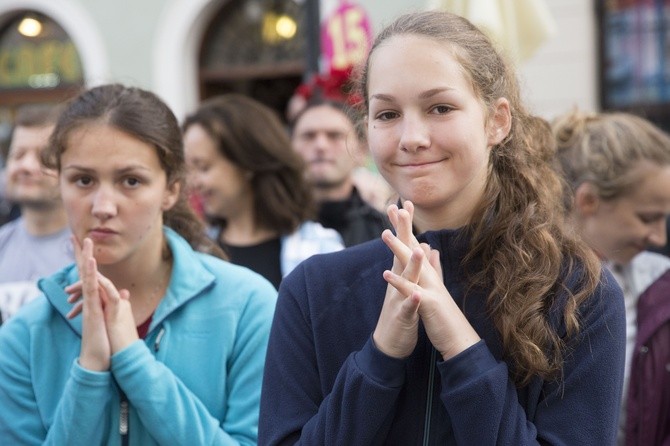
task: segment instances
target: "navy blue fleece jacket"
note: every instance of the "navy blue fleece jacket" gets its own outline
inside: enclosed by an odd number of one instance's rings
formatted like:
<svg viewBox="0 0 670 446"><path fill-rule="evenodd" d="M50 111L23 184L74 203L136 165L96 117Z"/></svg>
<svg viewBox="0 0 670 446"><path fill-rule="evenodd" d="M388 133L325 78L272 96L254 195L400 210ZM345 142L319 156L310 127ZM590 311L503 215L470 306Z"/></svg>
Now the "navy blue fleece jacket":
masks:
<svg viewBox="0 0 670 446"><path fill-rule="evenodd" d="M425 333L420 330L418 346L410 357L402 360L389 357L377 350L371 340L383 303L386 285L381 273L392 266L392 253L379 239L337 253L317 256L303 263L282 282L268 349L261 402L259 444L352 445L517 445L540 444L565 445L612 445L615 440L623 373L625 322L622 292L606 270L598 288L580 309L581 329L579 336L567 340L571 351L566 355L562 379L554 381L533 380L527 387L517 388L510 378L508 365L502 358L502 343L485 309L485 296L470 293L465 301L464 312L483 340L446 362L436 355ZM423 234L419 239L427 242L441 253L445 285L457 302L462 305L466 285L460 263L466 247L457 231L445 230ZM564 335L563 325L556 321L556 330ZM560 304L553 310L561 312Z"/></svg>

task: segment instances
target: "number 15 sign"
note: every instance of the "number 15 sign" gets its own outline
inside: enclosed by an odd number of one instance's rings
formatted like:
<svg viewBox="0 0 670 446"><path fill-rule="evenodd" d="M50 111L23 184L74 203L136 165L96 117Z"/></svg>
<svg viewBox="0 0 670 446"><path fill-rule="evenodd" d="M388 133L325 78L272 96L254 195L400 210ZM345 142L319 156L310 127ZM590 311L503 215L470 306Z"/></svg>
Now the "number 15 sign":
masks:
<svg viewBox="0 0 670 446"><path fill-rule="evenodd" d="M321 44L323 56L330 70L342 71L364 61L370 48L372 40L372 33L369 19L364 9L360 6L352 2L344 0L331 15L324 20L321 31Z"/></svg>

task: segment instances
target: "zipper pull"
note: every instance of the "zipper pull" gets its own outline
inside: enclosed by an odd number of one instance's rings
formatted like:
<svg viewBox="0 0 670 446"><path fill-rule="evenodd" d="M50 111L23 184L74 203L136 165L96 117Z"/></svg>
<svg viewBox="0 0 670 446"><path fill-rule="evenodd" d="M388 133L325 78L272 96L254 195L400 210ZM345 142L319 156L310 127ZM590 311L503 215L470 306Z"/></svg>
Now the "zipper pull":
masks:
<svg viewBox="0 0 670 446"><path fill-rule="evenodd" d="M125 395L122 396L120 403L119 428L119 432L123 438L124 437L127 436L129 428L128 420L129 410L129 406L128 401Z"/></svg>
<svg viewBox="0 0 670 446"><path fill-rule="evenodd" d="M164 335L165 331L164 327L161 327L161 328L155 339L154 344L154 351L157 352L158 352L162 338Z"/></svg>

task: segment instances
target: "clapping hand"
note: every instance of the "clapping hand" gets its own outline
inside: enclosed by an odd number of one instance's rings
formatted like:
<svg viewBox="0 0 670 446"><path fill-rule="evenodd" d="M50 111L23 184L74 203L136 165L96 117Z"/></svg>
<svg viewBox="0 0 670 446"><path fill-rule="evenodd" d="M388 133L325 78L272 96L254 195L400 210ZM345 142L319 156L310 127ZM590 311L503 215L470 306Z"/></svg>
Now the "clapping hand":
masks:
<svg viewBox="0 0 670 446"><path fill-rule="evenodd" d="M97 268L97 263L93 255L94 245L92 239L86 238L81 245L73 236L73 242L80 281L67 287L65 291L69 294L68 302L76 304L68 314L68 318L73 318L82 313L82 343L79 361L82 367L92 370L109 370L111 355L120 350L138 338L129 297L129 292L124 289L119 291L110 280L100 273Z"/></svg>
<svg viewBox="0 0 670 446"><path fill-rule="evenodd" d="M420 244L412 232L413 206L411 202L405 201L401 210L394 205L389 206L388 211L389 218L396 231L396 236L389 230L383 231L382 238L394 254L393 270L384 272L384 278L388 284L384 303L377 326L373 335L376 346L387 355L400 358L409 356L416 345L419 319L423 322L427 334L433 345L440 353L445 360L475 344L480 339L444 285L438 251L432 249L426 244Z"/></svg>

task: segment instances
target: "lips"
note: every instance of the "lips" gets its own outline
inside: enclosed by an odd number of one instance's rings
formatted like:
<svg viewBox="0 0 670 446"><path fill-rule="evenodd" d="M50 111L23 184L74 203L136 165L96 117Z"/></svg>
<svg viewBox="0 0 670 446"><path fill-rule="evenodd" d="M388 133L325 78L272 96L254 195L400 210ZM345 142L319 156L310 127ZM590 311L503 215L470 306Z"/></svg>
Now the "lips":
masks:
<svg viewBox="0 0 670 446"><path fill-rule="evenodd" d="M328 164L332 164L335 162L332 160L320 158L319 159L315 159L310 161L309 164L312 165Z"/></svg>
<svg viewBox="0 0 670 446"><path fill-rule="evenodd" d="M396 164L400 167L407 168L419 168L431 166L438 164L445 160L442 159L441 160L431 161L414 162L406 163L398 163Z"/></svg>
<svg viewBox="0 0 670 446"><path fill-rule="evenodd" d="M103 241L109 238L118 234L117 232L109 228L103 227L98 227L90 230L88 235L95 241Z"/></svg>

